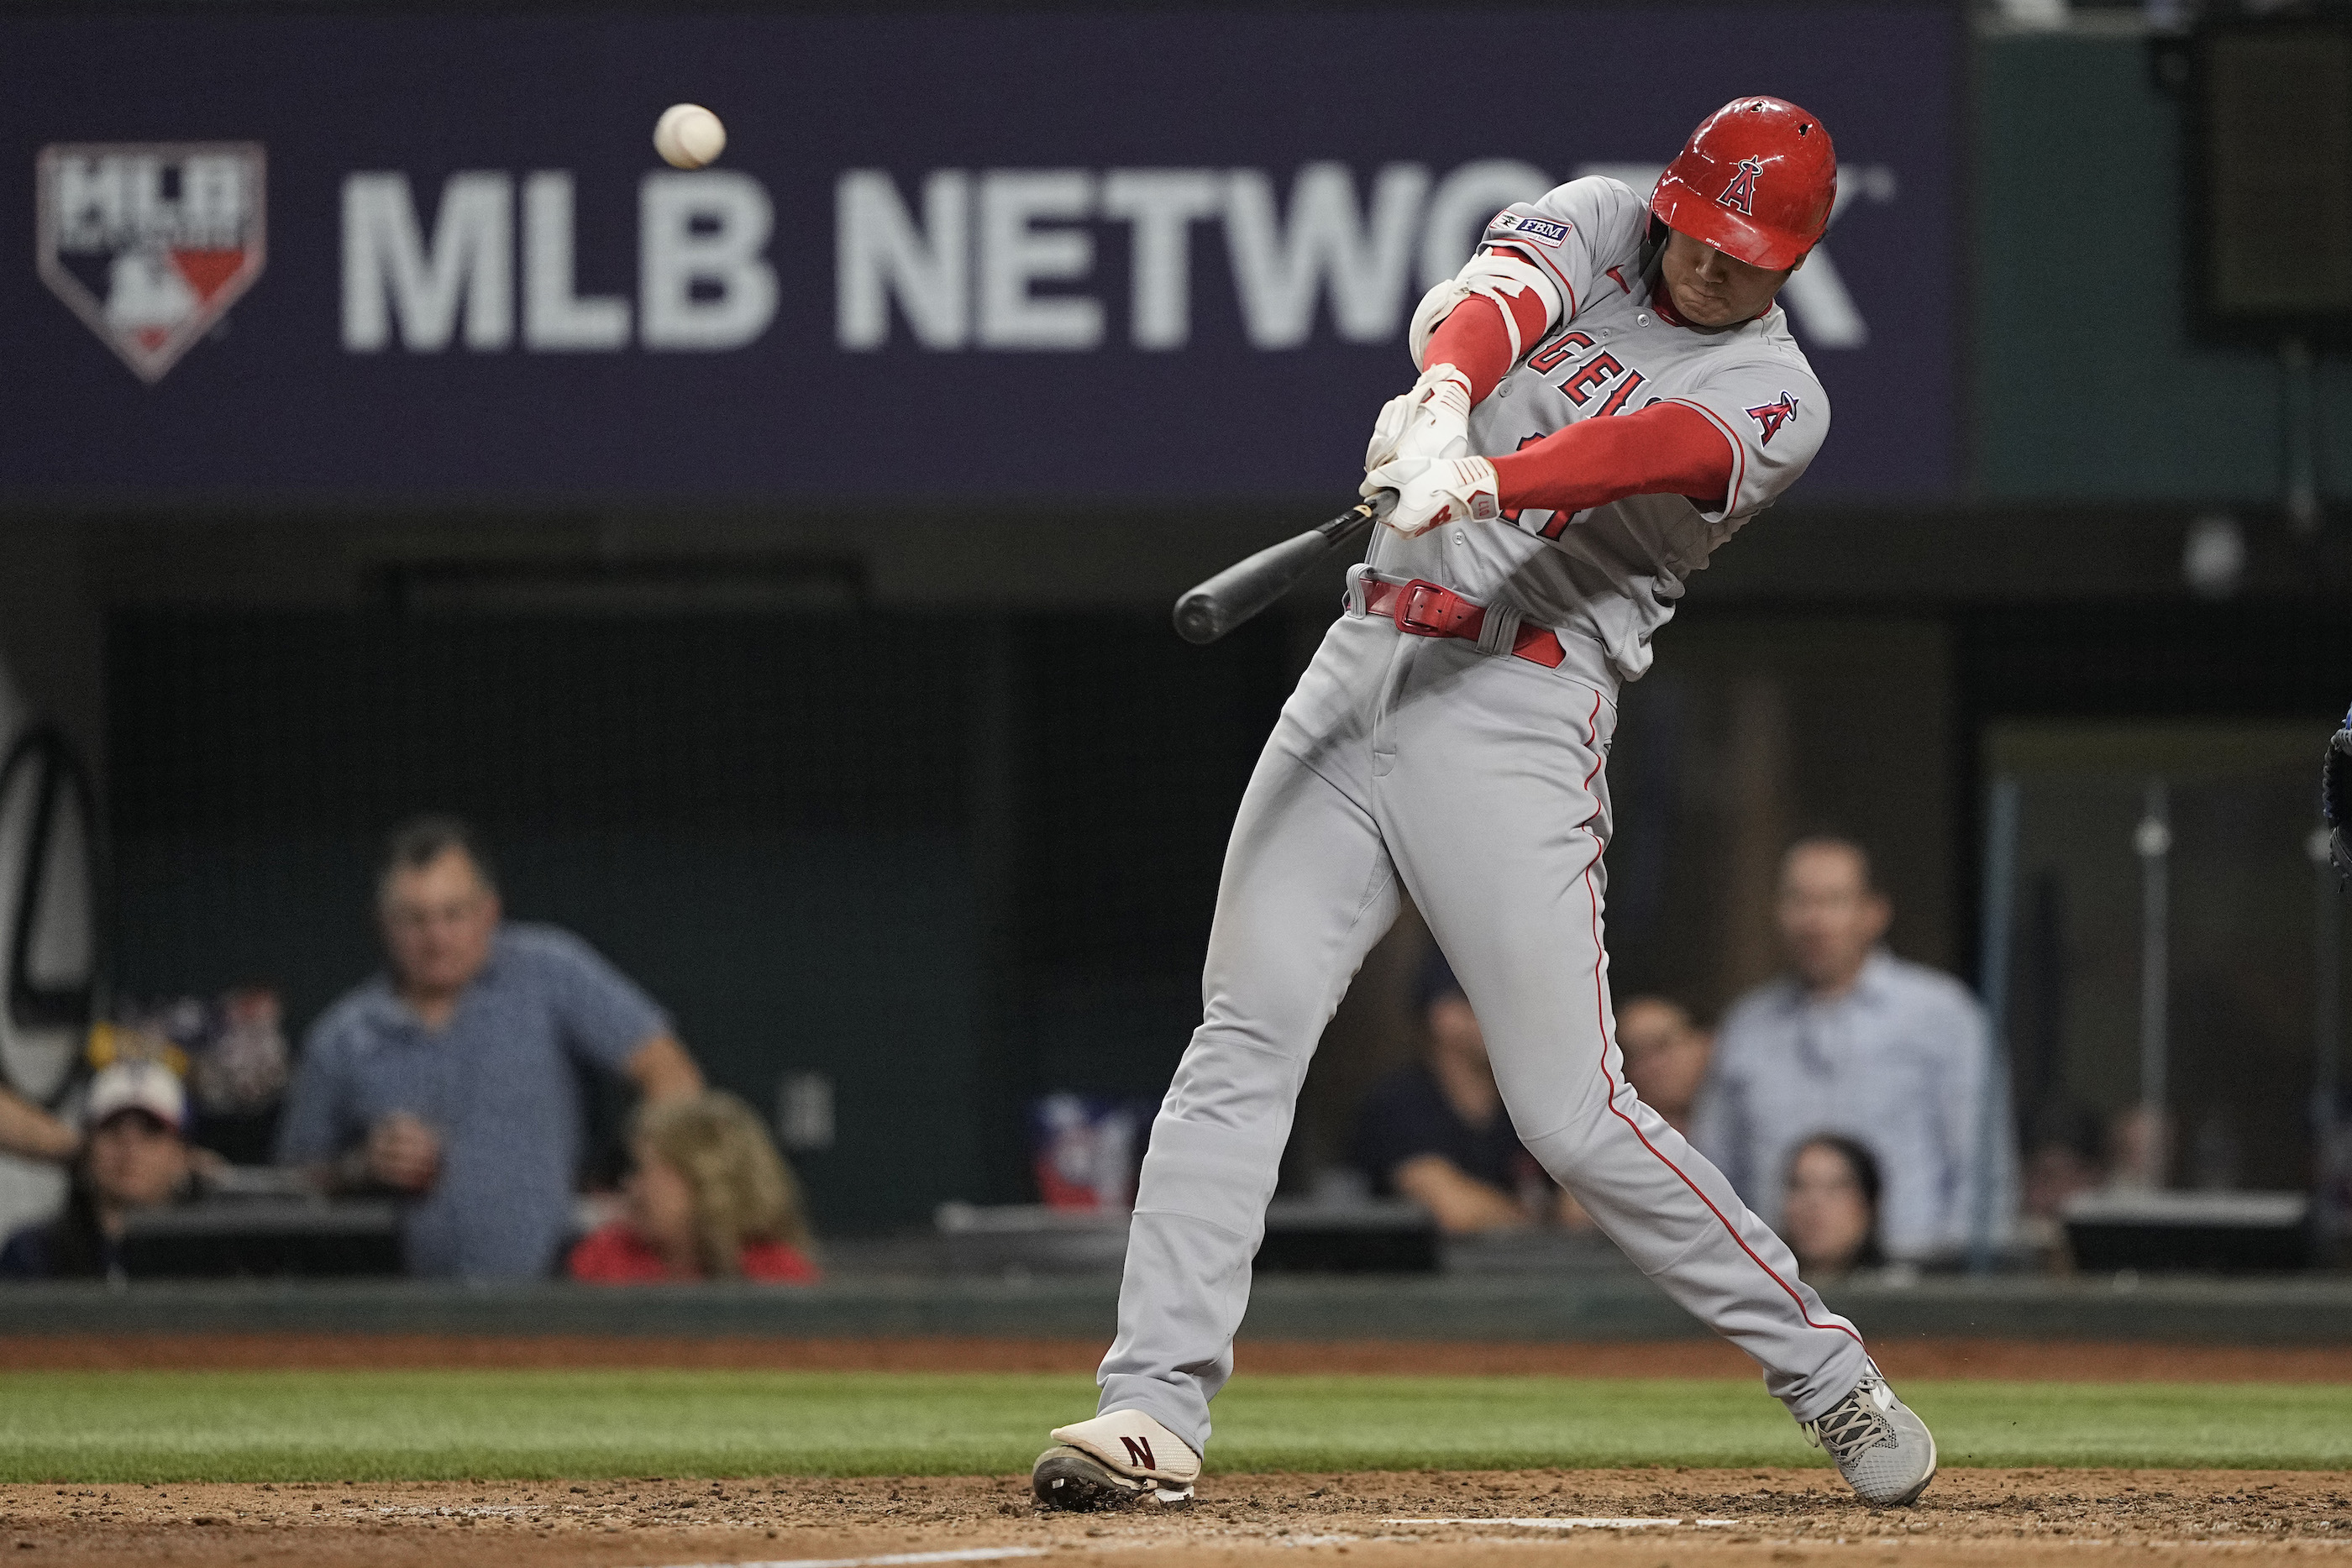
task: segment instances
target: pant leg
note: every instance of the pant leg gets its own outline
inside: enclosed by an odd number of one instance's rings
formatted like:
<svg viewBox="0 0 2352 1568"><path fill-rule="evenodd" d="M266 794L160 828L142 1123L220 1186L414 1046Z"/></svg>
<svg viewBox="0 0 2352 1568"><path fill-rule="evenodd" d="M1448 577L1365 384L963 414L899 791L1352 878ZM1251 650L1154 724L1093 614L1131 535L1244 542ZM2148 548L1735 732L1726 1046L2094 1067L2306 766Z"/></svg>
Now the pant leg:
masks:
<svg viewBox="0 0 2352 1568"><path fill-rule="evenodd" d="M1276 727L1245 792L1228 848L1203 977L1204 1013L1153 1124L1129 1237L1117 1337L1099 1372L1100 1410L1143 1409L1201 1452L1210 1434L1208 1404L1232 1374L1232 1341L1247 1303L1251 1268L1311 1052L1365 955L1393 921L1397 907L1395 872L1360 799L1362 699L1384 674L1386 650L1345 621L1333 632Z"/></svg>
<svg viewBox="0 0 2352 1568"><path fill-rule="evenodd" d="M1801 1420L1817 1416L1848 1392L1864 1370L1861 1339L1797 1277L1794 1257L1713 1166L1639 1100L1623 1078L1607 981L1601 856L1609 829L1603 763L1615 713L1610 694L1519 660L1485 656L1459 643L1418 641L1407 648L1381 748L1394 758L1374 780L1373 809L1407 889L1429 922L1481 1022L1502 1097L1525 1144L1629 1257L1681 1304L1760 1363L1768 1387Z"/></svg>

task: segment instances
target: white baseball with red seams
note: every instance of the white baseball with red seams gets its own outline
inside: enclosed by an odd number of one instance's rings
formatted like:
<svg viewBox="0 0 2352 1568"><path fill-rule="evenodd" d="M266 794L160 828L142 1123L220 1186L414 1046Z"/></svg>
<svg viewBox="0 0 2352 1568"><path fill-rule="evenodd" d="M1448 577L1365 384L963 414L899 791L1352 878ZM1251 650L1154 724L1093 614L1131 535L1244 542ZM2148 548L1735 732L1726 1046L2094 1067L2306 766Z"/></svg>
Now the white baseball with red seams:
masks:
<svg viewBox="0 0 2352 1568"><path fill-rule="evenodd" d="M1602 925L1610 807L1604 769L1621 680L1638 677L1690 571L1803 471L1827 430L1828 403L1775 306L1735 328L1702 331L1662 316L1639 269L1650 215L1643 200L1614 180L1581 179L1497 216L1486 238L1533 258L1554 293L1544 330L1468 419L1470 453L1496 456L1568 425L1675 401L1699 412L1730 444L1729 479L1721 498L1637 494L1577 513L1448 521L1412 539L1385 529L1270 738L1244 795L1228 850L1204 973L1204 1014L1154 1124L1131 1227L1116 1339L1100 1370L1102 1412L1144 1412L1202 1452L1210 1435L1209 1403L1230 1375L1255 1254L1310 1054L1360 964L1409 893L1447 956L1482 1024L1503 1102L1528 1147L1636 1263L1684 1306L1759 1361L1768 1387L1801 1422L1821 1418L1854 1391L1869 1364L1859 1334L1798 1280L1794 1258L1716 1170L1626 1085L1613 1034ZM1366 610L1366 571L1383 581L1426 579L1490 608L1479 640L1412 634ZM1527 653L1524 627L1557 630L1560 661Z"/></svg>

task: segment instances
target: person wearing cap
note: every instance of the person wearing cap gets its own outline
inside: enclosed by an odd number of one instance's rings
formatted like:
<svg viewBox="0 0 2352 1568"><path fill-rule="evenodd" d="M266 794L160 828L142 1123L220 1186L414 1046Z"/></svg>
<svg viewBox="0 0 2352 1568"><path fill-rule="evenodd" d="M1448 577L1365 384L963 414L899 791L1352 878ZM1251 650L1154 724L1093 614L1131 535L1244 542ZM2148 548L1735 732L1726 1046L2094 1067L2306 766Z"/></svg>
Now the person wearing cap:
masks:
<svg viewBox="0 0 2352 1568"><path fill-rule="evenodd" d="M331 1006L310 1030L278 1138L278 1163L307 1169L328 1192L388 1194L403 1199L405 1266L413 1276L531 1279L550 1273L572 1228L573 1191L586 1136L579 1081L583 1071L622 1080L648 1101L700 1093L704 1080L654 1000L578 936L549 925L506 922L488 862L470 830L452 818L426 816L394 831L379 877L377 914L390 964Z"/></svg>
<svg viewBox="0 0 2352 1568"><path fill-rule="evenodd" d="M184 1089L171 1070L151 1060L115 1061L92 1079L82 1115L87 1133L65 1210L57 1219L17 1231L0 1249L0 1278L30 1279L114 1278L121 1274L120 1244L129 1220L135 1213L192 1197L200 1185L194 1151L187 1141L188 1110Z"/></svg>

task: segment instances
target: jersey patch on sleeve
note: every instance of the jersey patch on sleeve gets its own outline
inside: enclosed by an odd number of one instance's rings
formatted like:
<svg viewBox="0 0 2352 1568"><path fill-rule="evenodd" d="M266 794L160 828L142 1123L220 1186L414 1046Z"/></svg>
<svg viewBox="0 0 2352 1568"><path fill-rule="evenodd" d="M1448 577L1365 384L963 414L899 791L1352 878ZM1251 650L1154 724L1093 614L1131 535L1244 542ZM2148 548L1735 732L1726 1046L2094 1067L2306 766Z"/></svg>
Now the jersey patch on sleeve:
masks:
<svg viewBox="0 0 2352 1568"><path fill-rule="evenodd" d="M1507 211L1498 216L1492 226L1495 231L1518 235L1550 248L1558 248L1571 232L1572 225L1566 222L1517 214Z"/></svg>
<svg viewBox="0 0 2352 1568"><path fill-rule="evenodd" d="M1759 444L1768 445L1783 425L1795 420L1798 413L1798 399L1783 389L1779 394L1777 401L1748 408L1745 413L1759 422L1760 428Z"/></svg>

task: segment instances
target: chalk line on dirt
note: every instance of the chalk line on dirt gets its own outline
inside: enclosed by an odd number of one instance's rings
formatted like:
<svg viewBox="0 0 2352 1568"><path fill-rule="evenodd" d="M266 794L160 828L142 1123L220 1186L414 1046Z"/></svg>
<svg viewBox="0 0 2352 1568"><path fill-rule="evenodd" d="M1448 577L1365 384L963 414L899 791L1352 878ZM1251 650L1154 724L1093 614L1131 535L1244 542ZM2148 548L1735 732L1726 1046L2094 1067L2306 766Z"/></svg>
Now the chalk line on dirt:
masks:
<svg viewBox="0 0 2352 1568"><path fill-rule="evenodd" d="M1720 1519L1685 1520L1678 1518L1595 1517L1524 1518L1454 1517L1446 1518L1384 1518L1381 1522L1392 1525L1505 1525L1533 1529L1570 1530L1580 1529L1630 1530L1689 1524L1700 1527L1724 1527L1738 1524L1738 1521Z"/></svg>
<svg viewBox="0 0 2352 1568"><path fill-rule="evenodd" d="M670 1568L891 1568L895 1565L907 1565L992 1561L1048 1555L1047 1548L1018 1546L924 1552L842 1558L679 1564Z"/></svg>

